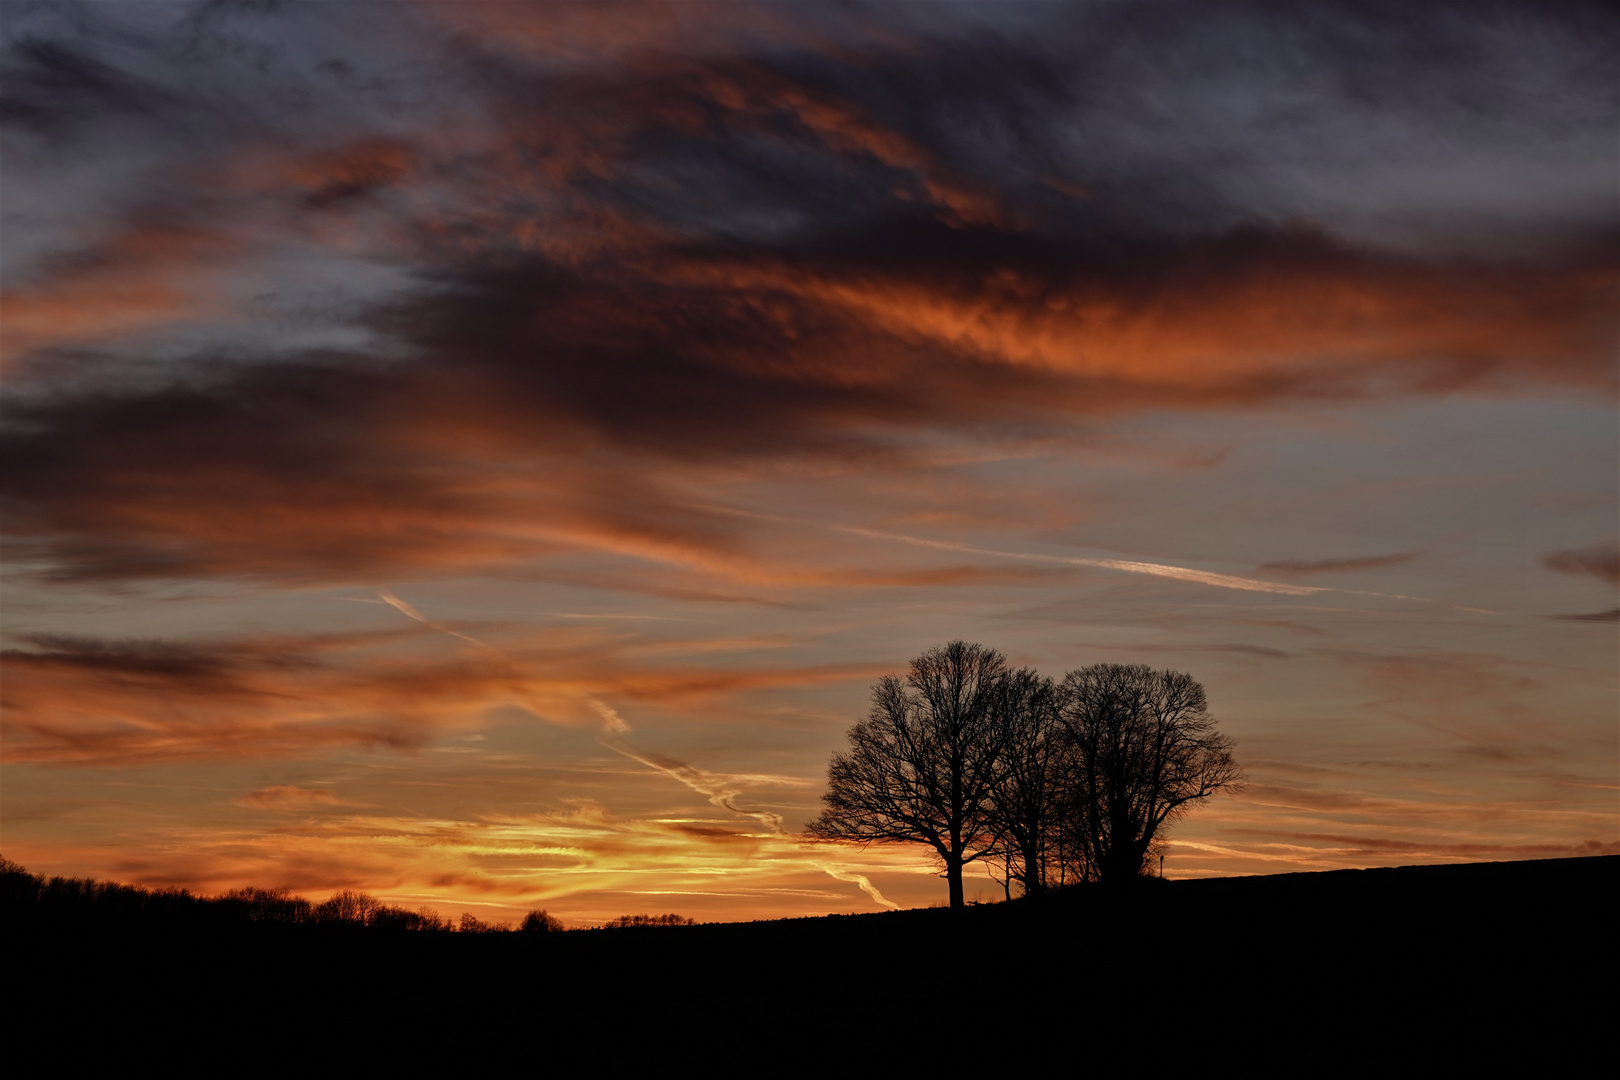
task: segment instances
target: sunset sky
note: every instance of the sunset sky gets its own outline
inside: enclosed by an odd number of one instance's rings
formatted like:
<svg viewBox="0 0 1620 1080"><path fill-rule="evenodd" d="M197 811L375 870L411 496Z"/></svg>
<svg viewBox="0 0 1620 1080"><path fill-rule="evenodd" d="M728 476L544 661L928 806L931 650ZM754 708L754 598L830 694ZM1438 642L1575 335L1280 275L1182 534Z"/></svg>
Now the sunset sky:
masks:
<svg viewBox="0 0 1620 1080"><path fill-rule="evenodd" d="M751 919L943 903L946 886L924 850L810 845L800 835L874 680L948 639L976 640L1050 676L1097 662L1146 663L1195 675L1249 779L1174 829L1168 877L1620 853L1620 425L1617 421L1620 18L1600 4L970 4L6 3L3 12L3 771L0 852L30 869L216 892L250 883L319 897L349 887L401 904L510 920L539 906L575 925L634 911ZM982 869L969 868L967 897L1002 895Z"/></svg>

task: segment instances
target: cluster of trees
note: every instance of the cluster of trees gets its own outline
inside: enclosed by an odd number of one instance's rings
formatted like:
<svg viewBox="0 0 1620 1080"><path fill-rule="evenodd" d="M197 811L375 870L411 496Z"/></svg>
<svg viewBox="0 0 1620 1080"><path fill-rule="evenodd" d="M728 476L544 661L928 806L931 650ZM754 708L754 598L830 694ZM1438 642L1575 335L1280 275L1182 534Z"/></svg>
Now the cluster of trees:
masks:
<svg viewBox="0 0 1620 1080"><path fill-rule="evenodd" d="M229 909L236 909L250 922L338 925L378 929L446 931L460 929L482 929L486 926L468 913L463 914L461 927L426 907L415 911L387 904L368 893L342 890L319 904L286 891L247 887L229 892L213 901Z"/></svg>
<svg viewBox="0 0 1620 1080"><path fill-rule="evenodd" d="M0 857L0 909L7 915L43 915L85 922L137 919L192 924L266 923L357 928L376 930L488 933L512 932L514 928L507 923L489 923L465 911L455 921L424 907L415 911L386 903L367 893L343 890L318 903L286 891L247 887L210 898L182 889L155 889L94 879L35 875L17 863ZM623 915L605 924L605 928L691 926L694 921L675 914L652 915ZM556 933L566 929L560 920L541 909L529 911L515 930L525 933Z"/></svg>
<svg viewBox="0 0 1620 1080"><path fill-rule="evenodd" d="M464 911L457 921L441 916L431 908L423 907L415 911L388 904L367 893L344 890L317 904L284 890L271 890L250 887L231 891L209 902L239 909L249 921L350 926L370 929L475 933L500 933L513 931L508 923L484 921ZM529 911L517 929L523 932L556 932L564 929L562 923L542 909Z"/></svg>
<svg viewBox="0 0 1620 1080"><path fill-rule="evenodd" d="M672 913L658 915L641 914L620 916L602 925L601 929L618 929L652 927L696 926L695 920Z"/></svg>
<svg viewBox="0 0 1620 1080"><path fill-rule="evenodd" d="M244 887L216 896L197 895L185 889L150 889L129 884L72 877L34 875L18 863L0 858L0 904L11 914L29 913L89 922L132 919L198 924L264 923L392 930L456 932L490 932L511 930L509 925L487 923L466 912L454 921L424 907L415 911L386 903L367 893L345 889L318 903L284 890ZM560 922L543 911L530 912L522 926L522 930L562 930Z"/></svg>
<svg viewBox="0 0 1620 1080"><path fill-rule="evenodd" d="M1217 731L1200 684L1184 673L1135 665L1101 664L1069 672L1057 681L1028 669L1011 670L1001 652L956 640L913 659L907 676L887 676L874 685L869 715L848 731L849 751L832 756L823 812L807 826L812 837L832 841L918 843L930 847L942 862L953 909L964 906L963 869L976 860L999 866L1009 895L1014 881L1027 896L1066 882L1123 880L1141 876L1166 824L1217 791L1236 789L1241 780L1230 737Z"/></svg>

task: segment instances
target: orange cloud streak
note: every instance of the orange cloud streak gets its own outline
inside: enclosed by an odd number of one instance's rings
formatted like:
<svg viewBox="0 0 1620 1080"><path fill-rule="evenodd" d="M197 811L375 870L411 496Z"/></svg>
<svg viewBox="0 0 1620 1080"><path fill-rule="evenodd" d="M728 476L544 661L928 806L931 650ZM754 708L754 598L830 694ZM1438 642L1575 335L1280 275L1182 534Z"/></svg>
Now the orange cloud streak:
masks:
<svg viewBox="0 0 1620 1080"><path fill-rule="evenodd" d="M781 290L847 314L873 329L908 341L933 343L979 361L1076 379L1075 405L1101 410L1159 401L1180 404L1272 400L1547 381L1594 388L1613 386L1615 372L1606 355L1617 278L1612 269L1577 265L1550 272L1476 266L1441 267L1315 252L1289 253L1277 260L1246 260L1239 237L1232 252L1190 250L1184 265L1158 282L1070 283L1042 279L1014 268L994 272L966 287L872 276L855 270L836 276L767 262L729 268L695 266L682 272L740 289Z"/></svg>
<svg viewBox="0 0 1620 1080"><path fill-rule="evenodd" d="M604 631L570 628L449 659L411 655L421 632L246 640L202 646L161 643L111 643L78 639L40 639L34 648L6 650L5 759L14 762L115 766L158 761L285 757L348 746L417 751L446 733L477 729L492 708L515 705L557 723L593 723L588 702L605 697L683 707L742 690L815 685L867 678L875 671L868 665L729 668L637 660L638 648Z"/></svg>

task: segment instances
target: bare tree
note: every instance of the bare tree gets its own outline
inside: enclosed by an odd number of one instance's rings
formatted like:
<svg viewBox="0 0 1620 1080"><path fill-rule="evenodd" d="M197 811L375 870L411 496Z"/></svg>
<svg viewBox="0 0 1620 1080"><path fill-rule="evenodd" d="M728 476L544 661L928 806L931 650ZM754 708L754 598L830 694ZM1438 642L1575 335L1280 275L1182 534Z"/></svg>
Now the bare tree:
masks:
<svg viewBox="0 0 1620 1080"><path fill-rule="evenodd" d="M978 645L956 641L928 651L912 661L905 680L889 675L873 686L873 702L867 718L848 730L849 751L832 756L823 813L807 827L812 836L831 841L922 843L932 848L943 864L952 908L964 907L963 868L996 848L995 800L1002 773L1001 752L1007 729L1005 721L1007 668L1002 654Z"/></svg>
<svg viewBox="0 0 1620 1080"><path fill-rule="evenodd" d="M1236 790L1242 775L1232 756L1233 739L1216 731L1201 685L1187 674L1139 665L1103 664L1068 673L1063 682L1059 718L1071 744L1070 814L1077 859L1089 875L1107 882L1139 876L1160 829L1198 801L1223 790Z"/></svg>
<svg viewBox="0 0 1620 1080"><path fill-rule="evenodd" d="M1002 763L995 801L995 816L1006 875L1004 889L1017 879L1026 896L1042 891L1049 882L1054 834L1059 820L1059 795L1066 738L1058 713L1058 697L1053 682L1028 668L1008 674L1003 683L1004 707L1000 710L1004 729L1002 740Z"/></svg>
<svg viewBox="0 0 1620 1080"><path fill-rule="evenodd" d="M343 889L312 909L312 916L316 922L342 923L367 926L384 906L382 902L369 894Z"/></svg>

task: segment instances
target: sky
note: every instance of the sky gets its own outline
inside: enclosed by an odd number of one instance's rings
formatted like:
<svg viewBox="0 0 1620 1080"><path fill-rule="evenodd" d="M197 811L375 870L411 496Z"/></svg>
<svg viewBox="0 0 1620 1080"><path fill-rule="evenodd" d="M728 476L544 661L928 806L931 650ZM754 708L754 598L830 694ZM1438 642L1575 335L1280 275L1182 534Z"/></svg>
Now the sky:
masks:
<svg viewBox="0 0 1620 1080"><path fill-rule="evenodd" d="M5 3L0 6L0 453L4 536L0 852L30 869L216 892L249 884L319 897L350 887L408 906L511 920L541 906L573 926L638 912L740 920L942 904L946 886L923 849L809 844L801 833L875 681L944 641L974 640L1053 677L1098 662L1145 663L1198 678L1248 780L1174 826L1163 871L1181 877L1620 853L1620 428L1616 414L1620 213L1620 18L1603 5L1527 3L672 4L435 2ZM967 898L999 899L1002 886L970 866Z"/></svg>

